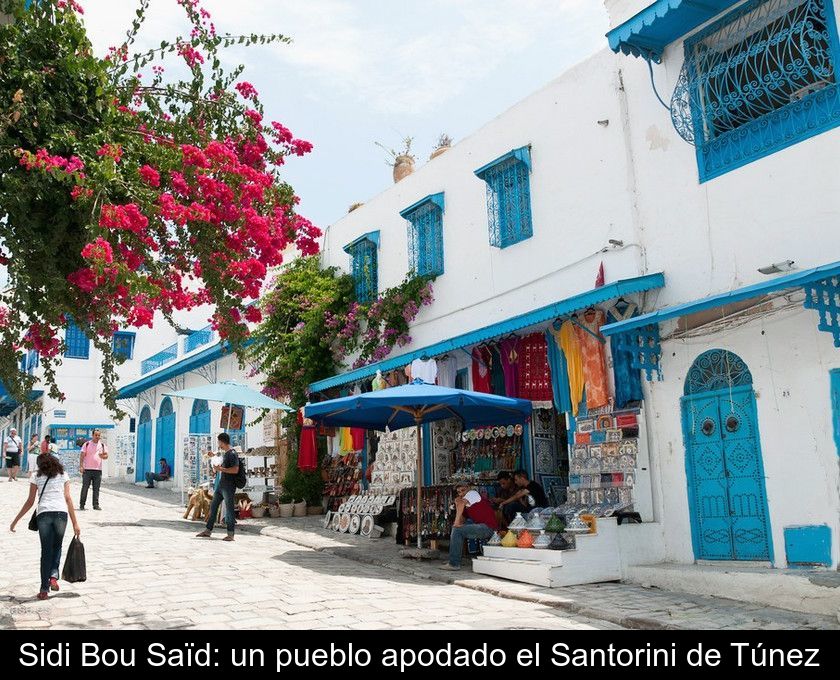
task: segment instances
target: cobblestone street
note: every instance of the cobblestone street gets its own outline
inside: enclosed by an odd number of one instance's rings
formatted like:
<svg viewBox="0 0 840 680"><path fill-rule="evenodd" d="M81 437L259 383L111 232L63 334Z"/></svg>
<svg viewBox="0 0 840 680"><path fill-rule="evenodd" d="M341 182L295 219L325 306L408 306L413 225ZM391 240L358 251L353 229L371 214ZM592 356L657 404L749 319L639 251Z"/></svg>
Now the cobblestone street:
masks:
<svg viewBox="0 0 840 680"><path fill-rule="evenodd" d="M175 493L123 487L103 487L102 513L89 510L79 514L88 563L88 582L77 584L60 583L62 590L45 602L35 601L39 547L36 535L27 531L24 518L14 535L4 528L0 544L6 566L0 584L0 626L7 628L283 628L537 628L560 629L684 628L838 628L832 618L620 584L608 584L551 590L473 575L466 568L459 574L444 573L431 564L400 560L390 539L379 542L315 530L316 518L282 522L244 522L234 544L222 542L223 530L211 541L194 539L199 525L181 520ZM0 504L6 528L23 501L29 485L0 482Z"/></svg>

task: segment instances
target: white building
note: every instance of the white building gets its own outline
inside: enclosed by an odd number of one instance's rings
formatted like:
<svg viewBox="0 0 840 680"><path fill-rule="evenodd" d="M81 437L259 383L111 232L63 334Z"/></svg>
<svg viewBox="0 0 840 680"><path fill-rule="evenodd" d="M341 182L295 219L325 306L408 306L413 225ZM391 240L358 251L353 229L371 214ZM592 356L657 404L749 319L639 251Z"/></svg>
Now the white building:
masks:
<svg viewBox="0 0 840 680"><path fill-rule="evenodd" d="M410 269L437 273L434 304L422 311L411 328L413 343L379 363L313 384L314 393L350 385L423 356L456 353L460 370L469 367L472 346L514 332L540 331L558 317L624 296L645 315L604 329L652 346L644 358L653 379L642 381L650 467L637 473L648 480L650 521L636 527L622 554L626 566L641 562L741 561L782 567L819 564L835 569L840 559L840 318L840 89L839 82L838 0L656 0L605 0L612 26L606 47L331 226L325 236L323 263L357 271L360 288L384 289L399 283ZM607 286L593 288L602 261Z"/></svg>

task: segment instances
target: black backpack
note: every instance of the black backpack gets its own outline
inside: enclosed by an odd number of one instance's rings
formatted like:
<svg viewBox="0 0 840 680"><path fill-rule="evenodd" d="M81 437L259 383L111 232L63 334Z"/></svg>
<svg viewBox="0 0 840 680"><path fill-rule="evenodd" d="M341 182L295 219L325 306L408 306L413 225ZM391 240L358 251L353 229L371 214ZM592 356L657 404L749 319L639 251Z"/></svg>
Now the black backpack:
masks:
<svg viewBox="0 0 840 680"><path fill-rule="evenodd" d="M241 489L245 487L247 483L246 460L242 457L238 457L239 464L238 471L235 477L235 486L237 489Z"/></svg>

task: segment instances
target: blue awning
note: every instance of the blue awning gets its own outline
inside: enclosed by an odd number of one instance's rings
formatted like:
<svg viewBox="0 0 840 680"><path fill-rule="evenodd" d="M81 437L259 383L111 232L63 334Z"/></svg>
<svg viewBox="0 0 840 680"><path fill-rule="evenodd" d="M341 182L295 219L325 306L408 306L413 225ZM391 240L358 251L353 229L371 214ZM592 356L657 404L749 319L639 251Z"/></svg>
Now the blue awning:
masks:
<svg viewBox="0 0 840 680"><path fill-rule="evenodd" d="M831 332L835 335L835 345L840 346L840 339L837 333L840 329L831 319L835 320L840 308L833 302L840 292L840 262L835 262L810 269L788 274L730 291L721 293L637 316L630 319L602 326L601 333L606 336L627 332L680 317L742 301L758 298L774 292L801 287L806 288L805 308L818 309L821 315L819 329Z"/></svg>
<svg viewBox="0 0 840 680"><path fill-rule="evenodd" d="M0 383L0 417L9 415L17 409L22 404L14 398L9 393L1 381ZM31 401L36 400L43 396L44 392L43 390L31 390L27 398Z"/></svg>
<svg viewBox="0 0 840 680"><path fill-rule="evenodd" d="M610 48L614 51L634 56L640 56L659 62L666 46L685 35L722 12L737 4L740 0L657 0L645 9L607 33Z"/></svg>
<svg viewBox="0 0 840 680"><path fill-rule="evenodd" d="M347 253L351 255L354 247L362 241L369 241L375 244L378 249L380 240L380 231L378 230L366 233L344 246L343 250Z"/></svg>
<svg viewBox="0 0 840 680"><path fill-rule="evenodd" d="M494 324L457 336L447 340L313 383L309 387L313 393L371 377L379 370L386 372L406 365L423 356L432 357L490 340L527 327L547 322L581 309L619 297L662 287L665 281L662 272L621 280L602 286Z"/></svg>

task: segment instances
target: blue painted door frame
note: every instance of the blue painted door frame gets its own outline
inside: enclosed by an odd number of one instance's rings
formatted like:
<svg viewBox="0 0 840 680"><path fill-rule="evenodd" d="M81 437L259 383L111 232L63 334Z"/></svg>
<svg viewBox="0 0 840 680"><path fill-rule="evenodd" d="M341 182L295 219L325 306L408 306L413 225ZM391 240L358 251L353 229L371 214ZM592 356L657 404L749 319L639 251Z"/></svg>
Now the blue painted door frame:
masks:
<svg viewBox="0 0 840 680"><path fill-rule="evenodd" d="M136 441L135 480L139 482L145 480L145 475L150 469L150 465L152 434L152 428L151 413L149 407L144 407L141 412L137 428Z"/></svg>
<svg viewBox="0 0 840 680"><path fill-rule="evenodd" d="M773 561L773 551L754 392L750 384L731 388L690 394L682 398L682 421L686 454L686 468L693 548L695 559Z"/></svg>
<svg viewBox="0 0 840 680"><path fill-rule="evenodd" d="M155 451L154 470L159 473L159 462L160 458L165 458L172 471L174 471L175 435L176 416L171 401L167 396L161 404L160 413L155 425Z"/></svg>

